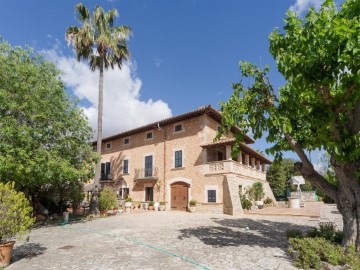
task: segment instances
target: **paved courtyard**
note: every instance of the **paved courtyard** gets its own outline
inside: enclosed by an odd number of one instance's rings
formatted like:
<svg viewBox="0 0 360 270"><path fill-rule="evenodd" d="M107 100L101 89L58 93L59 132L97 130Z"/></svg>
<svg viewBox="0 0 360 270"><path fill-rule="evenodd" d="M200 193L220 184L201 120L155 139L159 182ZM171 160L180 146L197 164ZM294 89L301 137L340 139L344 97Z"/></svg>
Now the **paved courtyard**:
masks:
<svg viewBox="0 0 360 270"><path fill-rule="evenodd" d="M291 263L288 253L285 232L288 228L306 230L318 224L319 220L337 219L338 226L340 226L339 216L334 206L323 206L320 218L308 217L244 215L240 217L234 217L223 215L177 212L157 212L153 211L139 214L125 214L62 226L49 226L32 230L29 243L17 242L15 248L13 262L7 269L128 269L245 269L296 269Z"/></svg>

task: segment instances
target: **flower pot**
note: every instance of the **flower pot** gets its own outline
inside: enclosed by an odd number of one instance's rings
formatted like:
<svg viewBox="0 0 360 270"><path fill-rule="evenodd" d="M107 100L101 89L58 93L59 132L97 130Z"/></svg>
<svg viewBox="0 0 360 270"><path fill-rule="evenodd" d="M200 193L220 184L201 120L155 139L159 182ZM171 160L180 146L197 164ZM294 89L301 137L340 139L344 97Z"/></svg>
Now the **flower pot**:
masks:
<svg viewBox="0 0 360 270"><path fill-rule="evenodd" d="M196 212L196 208L198 207L194 206L189 206L188 208L190 213L195 213Z"/></svg>
<svg viewBox="0 0 360 270"><path fill-rule="evenodd" d="M15 241L11 241L5 244L0 245L0 267L7 267L10 263L10 262L12 255L13 247L15 243Z"/></svg>
<svg viewBox="0 0 360 270"><path fill-rule="evenodd" d="M165 205L160 205L159 208L160 211L165 211Z"/></svg>
<svg viewBox="0 0 360 270"><path fill-rule="evenodd" d="M154 206L150 206L149 204L148 210L154 210Z"/></svg>
<svg viewBox="0 0 360 270"><path fill-rule="evenodd" d="M264 204L263 201L255 201L255 205L258 206L258 209L262 209Z"/></svg>
<svg viewBox="0 0 360 270"><path fill-rule="evenodd" d="M143 208L144 210L148 210L149 206L149 203L145 203L147 202L143 203Z"/></svg>
<svg viewBox="0 0 360 270"><path fill-rule="evenodd" d="M159 202L155 202L154 205L155 212L156 211L160 210L159 209Z"/></svg>

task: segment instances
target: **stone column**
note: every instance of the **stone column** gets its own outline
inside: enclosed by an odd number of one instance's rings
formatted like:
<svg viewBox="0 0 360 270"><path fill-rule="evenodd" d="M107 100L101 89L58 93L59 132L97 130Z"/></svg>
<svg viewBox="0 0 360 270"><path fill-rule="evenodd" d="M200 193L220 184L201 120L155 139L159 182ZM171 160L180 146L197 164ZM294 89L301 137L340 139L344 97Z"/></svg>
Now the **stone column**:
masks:
<svg viewBox="0 0 360 270"><path fill-rule="evenodd" d="M254 168L255 168L255 158L251 158L251 167Z"/></svg>
<svg viewBox="0 0 360 270"><path fill-rule="evenodd" d="M262 172L266 172L266 164L264 163L260 164L262 165Z"/></svg>
<svg viewBox="0 0 360 270"><path fill-rule="evenodd" d="M256 162L256 169L260 171L260 162L258 159Z"/></svg>
<svg viewBox="0 0 360 270"><path fill-rule="evenodd" d="M242 156L242 152L240 151L238 155L238 162L242 164L243 163Z"/></svg>
<svg viewBox="0 0 360 270"><path fill-rule="evenodd" d="M245 165L249 166L249 155L245 154Z"/></svg>
<svg viewBox="0 0 360 270"><path fill-rule="evenodd" d="M231 149L232 151L231 147L232 149L231 145L226 145L226 160L231 160L232 159L231 154Z"/></svg>

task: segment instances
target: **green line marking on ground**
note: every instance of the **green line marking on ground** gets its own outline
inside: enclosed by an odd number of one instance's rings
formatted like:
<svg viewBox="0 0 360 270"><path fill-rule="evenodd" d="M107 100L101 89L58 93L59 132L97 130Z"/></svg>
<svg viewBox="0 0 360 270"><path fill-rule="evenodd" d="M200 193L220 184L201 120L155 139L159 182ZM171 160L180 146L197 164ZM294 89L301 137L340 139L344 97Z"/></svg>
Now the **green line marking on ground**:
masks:
<svg viewBox="0 0 360 270"><path fill-rule="evenodd" d="M80 231L88 233L102 235L116 238L128 241L132 243L150 248L173 257L175 257L194 265L206 270L212 270L212 268L207 267L183 256L173 253L162 248L158 247L145 243L141 241L135 240L128 237L123 236L115 234L100 232L102 231L97 231L90 228L84 228L86 227L80 228L71 228L70 229L69 224L64 224L63 228L71 230Z"/></svg>

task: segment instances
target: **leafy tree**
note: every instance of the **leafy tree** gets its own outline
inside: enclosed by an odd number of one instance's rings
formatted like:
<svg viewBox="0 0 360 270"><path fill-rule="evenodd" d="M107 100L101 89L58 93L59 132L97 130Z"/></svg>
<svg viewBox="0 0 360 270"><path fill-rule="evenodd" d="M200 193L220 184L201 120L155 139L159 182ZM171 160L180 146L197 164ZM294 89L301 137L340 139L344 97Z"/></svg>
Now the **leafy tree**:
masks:
<svg viewBox="0 0 360 270"><path fill-rule="evenodd" d="M241 82L233 85L234 91L228 102L222 104L224 130L237 124L245 133L251 129L256 139L266 134L266 140L274 145L266 151L277 158L281 158L281 151L288 150L294 151L301 161L295 164L305 179L335 200L339 211L343 215L344 231L343 245L355 244L359 249L360 239L360 186L359 182L360 168L360 47L359 39L360 25L360 1L350 0L343 3L339 11L332 0L326 0L318 12L312 8L303 20L289 10L283 30L275 29L270 36L270 52L276 60L278 69L286 80L286 84L276 92L273 87L268 76L269 68L261 69L250 63L241 62L240 67L243 77L252 78L248 87ZM307 155L306 150L322 149L329 154L331 164L338 182L338 186L332 184L315 170ZM237 140L242 141L244 135L238 135Z"/></svg>
<svg viewBox="0 0 360 270"><path fill-rule="evenodd" d="M79 21L82 23L82 27L70 26L66 32L66 39L73 44L78 62L82 60L89 61L90 68L94 71L98 69L100 74L99 81L98 116L97 139L97 153L101 156L102 134L103 96L103 83L104 69L113 68L117 65L120 69L123 61L129 59L129 51L127 45L127 41L131 31L129 27L124 25L120 26L114 26L114 21L118 14L117 9L111 9L106 13L101 6L96 6L91 16L89 11L82 3L76 4L76 9ZM90 213L99 214L97 192L94 192L92 203L90 207ZM96 166L94 183L98 188L100 179L101 165L101 160L99 160Z"/></svg>
<svg viewBox="0 0 360 270"><path fill-rule="evenodd" d="M294 166L295 160L291 159L283 159L278 161L277 161L272 164L268 167L266 176L272 190L275 196L279 197L284 195L284 192L287 186L287 182L292 176L297 175L300 173L298 171L296 174Z"/></svg>
<svg viewBox="0 0 360 270"><path fill-rule="evenodd" d="M34 53L31 49L23 49L19 47L12 47L1 39L0 44L0 182L14 181L17 189L23 191L33 201L42 190L52 187L59 187L57 191L69 182L87 181L92 175L93 165L95 154L92 150L89 142L92 136L92 131L83 113L72 99L65 92L63 83L59 77L60 73L53 64L46 61L39 55Z"/></svg>

